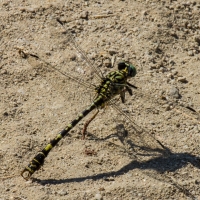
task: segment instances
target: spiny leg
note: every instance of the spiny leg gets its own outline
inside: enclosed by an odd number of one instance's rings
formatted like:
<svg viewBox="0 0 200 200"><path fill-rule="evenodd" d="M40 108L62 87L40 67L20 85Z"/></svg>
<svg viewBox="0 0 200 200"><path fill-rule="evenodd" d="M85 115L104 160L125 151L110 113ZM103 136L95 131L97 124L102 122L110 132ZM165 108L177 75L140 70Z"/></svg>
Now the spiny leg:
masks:
<svg viewBox="0 0 200 200"><path fill-rule="evenodd" d="M92 120L96 117L99 112L99 110L97 110L93 116L87 121L86 122L84 125L84 127L82 133L82 138L84 141L86 133L88 125L90 124Z"/></svg>
<svg viewBox="0 0 200 200"><path fill-rule="evenodd" d="M123 89L120 94L120 96L122 103L125 103L125 89Z"/></svg>
<svg viewBox="0 0 200 200"><path fill-rule="evenodd" d="M126 90L127 90L130 96L134 95L133 94L133 93L130 87L126 86Z"/></svg>
<svg viewBox="0 0 200 200"><path fill-rule="evenodd" d="M129 95L132 96L133 94L131 88L130 89L127 85L125 88L125 89L122 90L120 94L120 96L122 103L125 103L125 92L128 91Z"/></svg>

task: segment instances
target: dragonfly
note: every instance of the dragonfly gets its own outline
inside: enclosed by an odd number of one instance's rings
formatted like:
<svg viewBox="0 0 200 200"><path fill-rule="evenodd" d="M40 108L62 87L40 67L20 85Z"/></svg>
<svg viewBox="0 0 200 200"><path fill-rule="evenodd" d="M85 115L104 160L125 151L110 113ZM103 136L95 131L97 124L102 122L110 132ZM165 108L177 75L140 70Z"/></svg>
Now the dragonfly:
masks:
<svg viewBox="0 0 200 200"><path fill-rule="evenodd" d="M143 145L136 145L136 139L134 140L135 142L134 146L139 148L144 147L162 152L167 152L165 146L152 134L147 130L137 125L129 114L121 109L118 105L118 97L120 97L122 103L125 103L125 94L128 93L131 97L133 94L132 88L136 91L139 89L128 81L132 79L136 76L136 67L131 63L127 61L120 61L118 64L118 70L110 72L106 75L101 72L100 68L94 65L90 60L85 53L81 48L76 42L72 35L65 28L65 35L67 32L68 41L77 52L81 59L85 61L84 64L88 67L85 67L86 73L89 71L92 73L88 76L81 72L85 77L85 81L81 76L77 76L72 73L64 72L51 63L46 61L42 57L32 53L26 52L20 48L19 51L20 55L30 63L34 66L34 63L41 63L44 67L60 74L66 77L73 82L77 83L78 85L86 88L95 93L90 105L85 109L60 132L40 151L37 154L22 171L21 174L22 177L27 180L38 170L42 167L44 163L46 158L52 150L58 143L61 139L65 137L81 120L94 110L97 110L93 115L85 124L82 133L82 138L85 139L86 134L88 125L92 122L99 112L99 110L111 107L117 111L120 115L124 117L131 128L131 133L133 137L138 138ZM58 20L57 21L64 29L64 24ZM94 83L90 83L89 79L95 79ZM78 68L75 70L81 71L83 68ZM131 140L126 140L129 141L129 145ZM74 60L73 56L71 59Z"/></svg>

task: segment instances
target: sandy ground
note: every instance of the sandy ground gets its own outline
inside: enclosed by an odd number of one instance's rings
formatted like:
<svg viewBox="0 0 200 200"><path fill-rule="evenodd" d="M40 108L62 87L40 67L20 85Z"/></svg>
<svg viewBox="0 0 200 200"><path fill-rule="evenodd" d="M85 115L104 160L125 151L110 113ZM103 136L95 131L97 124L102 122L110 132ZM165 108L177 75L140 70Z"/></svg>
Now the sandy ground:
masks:
<svg viewBox="0 0 200 200"><path fill-rule="evenodd" d="M200 199L200 86L200 1L164 0L117 0L109 1L101 0L69 1L59 0L29 1L19 0L11 1L1 0L0 5L0 129L1 136L0 155L0 200L36 200L53 199L60 200L69 199L92 200L169 199ZM116 70L118 60L128 60L136 66L138 74L130 82L138 87L131 97L127 92L125 105L121 103L119 98L114 99L112 104L105 107L97 116L88 128L88 135L84 141L81 134L85 121L90 118L91 114L81 121L50 153L41 169L34 173L31 179L26 181L19 174L24 168L39 151L82 111L90 105L95 94L93 86L88 84L98 85L100 81L94 69L100 69L103 74ZM28 59L19 53L19 48L25 52L39 56L43 61L34 58ZM50 65L74 77L77 81L72 80L50 67ZM90 60L85 60L83 55L76 49L80 47ZM57 19L63 22L65 29L55 20Z"/></svg>

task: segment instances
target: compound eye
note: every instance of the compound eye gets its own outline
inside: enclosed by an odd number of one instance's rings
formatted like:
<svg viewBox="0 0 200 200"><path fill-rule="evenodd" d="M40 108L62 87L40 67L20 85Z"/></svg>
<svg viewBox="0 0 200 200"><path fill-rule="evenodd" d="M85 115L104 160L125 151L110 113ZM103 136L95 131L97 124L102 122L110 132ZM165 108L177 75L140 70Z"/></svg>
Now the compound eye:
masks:
<svg viewBox="0 0 200 200"><path fill-rule="evenodd" d="M121 61L123 62L119 62L118 65L118 70L122 70L126 68L126 66L125 62Z"/></svg>
<svg viewBox="0 0 200 200"><path fill-rule="evenodd" d="M135 67L132 65L130 65L129 68L129 74L132 78L133 77L135 76L137 72Z"/></svg>

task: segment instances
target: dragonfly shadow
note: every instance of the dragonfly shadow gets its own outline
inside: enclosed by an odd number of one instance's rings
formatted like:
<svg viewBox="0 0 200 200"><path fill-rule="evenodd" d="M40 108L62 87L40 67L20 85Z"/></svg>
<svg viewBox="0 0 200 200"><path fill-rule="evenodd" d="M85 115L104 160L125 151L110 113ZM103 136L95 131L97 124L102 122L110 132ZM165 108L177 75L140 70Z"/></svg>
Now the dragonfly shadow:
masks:
<svg viewBox="0 0 200 200"><path fill-rule="evenodd" d="M82 177L78 177L62 179L48 179L44 180L36 179L32 179L42 185L49 184L55 185L58 184L78 182L82 182L86 180L97 180L102 179L109 182L110 177L115 177L120 176L131 171L135 169L139 169L149 176L152 176L148 173L149 169L152 173L152 169L156 174L163 174L166 172L173 172L184 167L190 163L195 167L200 169L200 159L194 155L187 153L174 153L168 148L164 146L161 148L151 148L149 147L136 145L132 140L128 140L128 143L132 149L138 149L142 150L138 152L132 151L134 152L129 152L129 156L133 158L131 162L123 166L121 169L114 171L103 173L101 173L94 175ZM128 133L123 131L118 130L117 133L108 135L104 138L99 138L95 136L90 134L93 140L100 141L104 141L114 137L117 137L124 145L125 141L124 137L125 138ZM146 157L148 159L143 160L142 157ZM155 175L155 179L159 179L157 175ZM115 143L110 142L113 144Z"/></svg>
<svg viewBox="0 0 200 200"><path fill-rule="evenodd" d="M150 136L151 137L149 137L152 144L154 144L153 146L144 141L142 142L140 141L144 138L140 137L140 134L136 134L131 135L134 136L131 138L129 137L130 133L126 130L123 124L120 124L116 126L116 133L111 134L107 136L104 138L99 138L96 136L90 133L90 135L89 133L90 139L97 141L106 141L111 144L117 147L123 148L114 142L111 142L110 138L111 139L116 139L120 141L122 143L126 150L131 156L131 154L134 156L143 156L141 157L148 156L157 156L159 155L166 156L170 154L172 154L171 153L170 149L166 147L158 140ZM126 149L128 148L131 150L130 151Z"/></svg>
<svg viewBox="0 0 200 200"><path fill-rule="evenodd" d="M92 180L94 181L102 179L106 181L112 181L116 177L123 175L136 169L140 169L142 172L144 174L159 181L171 184L175 187L181 192L192 199L196 198L185 188L169 177L165 172L173 172L186 166L189 164L191 164L195 167L200 169L200 159L194 155L187 153L177 153L171 152L171 150L163 145L161 142L153 138L154 142L158 144L154 146L146 145L142 143L136 143L137 140L128 137L129 133L126 130L123 125L117 126L117 132L109 135L104 138L99 138L93 134L89 134L89 139L97 141L105 141L117 147L119 146L112 142L108 141L113 138L117 138L124 146L128 145L128 151L125 151L129 156L133 160L125 165L119 170L87 176L61 179L49 179L43 180L37 179L33 179L33 181L37 182L42 185L50 184L57 185L67 183L82 182L88 180Z"/></svg>
<svg viewBox="0 0 200 200"><path fill-rule="evenodd" d="M129 163L118 170L104 173L101 173L94 175L82 177L78 177L62 179L48 179L44 180L38 179L33 179L33 181L35 181L42 185L49 184L55 185L60 184L66 183L81 182L85 181L90 179L95 181L100 179L104 179L105 181L110 179L110 177L115 177L120 176L131 171L135 169L139 169L144 171L147 170L152 170L159 174L161 174L165 172L175 172L175 171L184 167L190 163L191 164L195 167L200 169L200 162L199 158L189 153L170 153L172 154L168 154L168 156L161 156L144 161L133 160Z"/></svg>

